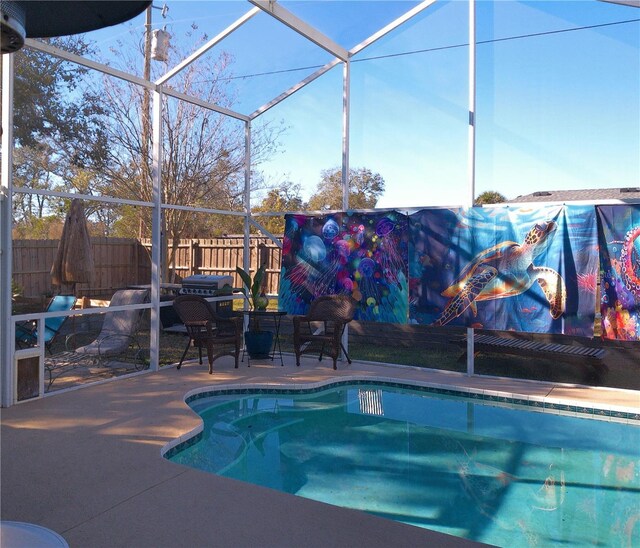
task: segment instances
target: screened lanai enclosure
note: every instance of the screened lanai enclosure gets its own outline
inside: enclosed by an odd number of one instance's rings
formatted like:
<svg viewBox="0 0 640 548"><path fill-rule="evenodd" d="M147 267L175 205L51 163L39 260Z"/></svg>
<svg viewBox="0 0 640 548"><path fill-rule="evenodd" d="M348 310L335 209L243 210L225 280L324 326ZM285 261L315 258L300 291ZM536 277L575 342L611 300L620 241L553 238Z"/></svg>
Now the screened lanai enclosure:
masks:
<svg viewBox="0 0 640 548"><path fill-rule="evenodd" d="M204 293L219 307L247 308L236 266L251 272L266 264L265 291L274 310L301 315L321 295L348 294L357 302L356 316L343 339L354 359L481 374L637 389L640 331L640 10L636 1L375 1L330 2L273 0L178 2L156 3L128 22L78 35L27 39L22 50L2 55L2 176L0 341L3 407L85 383L149 372L179 362L185 341L171 303L178 292ZM115 353L89 352L106 328L116 329ZM66 245L75 252L51 277L55 257ZM79 253L78 233L85 223L91 239L87 252ZM290 350L290 319L282 319L283 350ZM575 191L575 197L555 201L553 191ZM85 212L63 228L79 205Z"/></svg>

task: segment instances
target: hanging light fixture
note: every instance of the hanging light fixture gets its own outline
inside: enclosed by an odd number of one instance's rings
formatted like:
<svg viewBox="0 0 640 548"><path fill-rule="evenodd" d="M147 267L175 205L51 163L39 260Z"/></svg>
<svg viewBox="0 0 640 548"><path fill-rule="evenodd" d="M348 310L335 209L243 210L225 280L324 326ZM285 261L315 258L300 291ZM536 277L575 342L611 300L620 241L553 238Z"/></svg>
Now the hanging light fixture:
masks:
<svg viewBox="0 0 640 548"><path fill-rule="evenodd" d="M151 55L151 59L158 61L166 62L171 34L164 29L156 29L152 31Z"/></svg>
<svg viewBox="0 0 640 548"><path fill-rule="evenodd" d="M82 33L118 24L137 16L151 4L151 0L105 1L69 1L31 0L1 0L0 5L1 53L12 53L19 50L24 44L25 38L42 38Z"/></svg>

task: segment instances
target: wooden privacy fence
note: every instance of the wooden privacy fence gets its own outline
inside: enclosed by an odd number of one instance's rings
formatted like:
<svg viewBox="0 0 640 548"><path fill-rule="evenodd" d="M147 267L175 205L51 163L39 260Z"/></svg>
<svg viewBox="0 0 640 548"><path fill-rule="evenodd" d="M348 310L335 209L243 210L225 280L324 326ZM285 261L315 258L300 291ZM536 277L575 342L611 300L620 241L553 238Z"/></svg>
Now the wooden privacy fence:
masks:
<svg viewBox="0 0 640 548"><path fill-rule="evenodd" d="M170 265L169 280L174 275L175 282L179 283L185 277L197 274L214 275L231 275L234 279L234 287L241 287L241 281L236 272L236 266L243 267L243 258L244 240L242 235L233 235L222 238L210 239L181 239L175 254L175 258ZM281 264L281 250L271 239L264 237L250 237L250 269L252 276L259 264L266 263L266 270L265 291L269 294L278 294ZM143 238L142 245L150 251L151 241Z"/></svg>
<svg viewBox="0 0 640 548"><path fill-rule="evenodd" d="M91 239L95 268L94 278L91 284L77 284L75 294L90 297L110 297L116 289L139 284L149 284L151 279L150 249L152 243L147 239L138 239L100 237ZM230 275L234 276L234 287L239 287L241 282L235 271L236 266L242 266L244 241L242 235L213 239L181 239L174 260L169 270L169 280L178 283L185 277L196 274ZM50 272L59 242L58 240L13 240L13 280L21 289L24 297L40 297L52 294L56 288L52 286ZM252 274L260 263L266 262L267 268L265 287L267 293L277 295L280 275L281 249L269 239L262 237L252 237L250 241L250 267Z"/></svg>
<svg viewBox="0 0 640 548"><path fill-rule="evenodd" d="M129 285L149 283L151 270L150 257L147 251L137 239L97 237L90 239L94 261L94 274L92 283L80 283L76 285L75 292L77 296L98 297L110 297L115 290ZM55 288L52 284L50 272L60 240L14 240L12 245L13 249L13 280L20 288L24 297L40 297L53 294Z"/></svg>

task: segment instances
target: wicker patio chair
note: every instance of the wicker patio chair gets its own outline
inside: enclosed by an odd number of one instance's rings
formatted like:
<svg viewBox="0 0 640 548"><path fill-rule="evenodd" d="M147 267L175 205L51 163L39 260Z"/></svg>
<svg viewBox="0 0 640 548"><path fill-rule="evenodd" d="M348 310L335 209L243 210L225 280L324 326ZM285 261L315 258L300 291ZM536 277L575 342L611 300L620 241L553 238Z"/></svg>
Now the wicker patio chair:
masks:
<svg viewBox="0 0 640 548"><path fill-rule="evenodd" d="M321 346L319 358L321 362L326 344L329 346L329 354L333 361L333 368L337 370L337 361L341 349L350 365L351 360L342 342L342 338L346 325L352 320L356 310L356 302L348 295L331 295L319 297L311 303L308 313L304 316L293 316L294 334L294 349L296 357L296 365L300 366L300 355L310 347L310 343L319 342ZM310 322L323 322L324 328L322 333L315 333Z"/></svg>
<svg viewBox="0 0 640 548"><path fill-rule="evenodd" d="M202 348L206 347L209 364L209 374L213 373L213 361L219 357L226 355L234 356L235 362L235 368L238 368L240 352L242 341L243 321L241 317L223 317L218 315L208 301L201 296L193 295L180 295L173 302L174 308L187 329L189 340L178 365L177 369L181 368L182 363L191 345L197 347L199 352L199 363L202 364ZM221 346L219 351L214 354L214 347ZM233 351L229 350L229 346L233 346Z"/></svg>

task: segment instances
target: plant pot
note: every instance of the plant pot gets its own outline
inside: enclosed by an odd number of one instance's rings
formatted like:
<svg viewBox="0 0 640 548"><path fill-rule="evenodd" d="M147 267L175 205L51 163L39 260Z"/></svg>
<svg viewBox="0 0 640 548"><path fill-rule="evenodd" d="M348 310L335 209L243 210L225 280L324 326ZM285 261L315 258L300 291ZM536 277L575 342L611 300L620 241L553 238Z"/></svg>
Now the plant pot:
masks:
<svg viewBox="0 0 640 548"><path fill-rule="evenodd" d="M273 332L269 331L246 331L244 335L245 337L245 344L247 352L252 359L262 359L270 357L273 341Z"/></svg>

